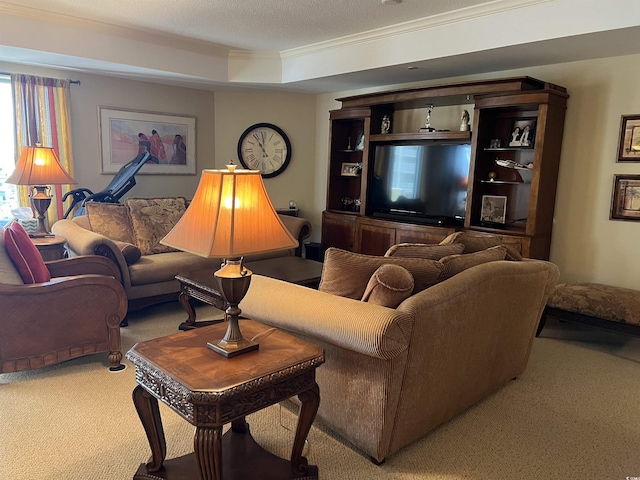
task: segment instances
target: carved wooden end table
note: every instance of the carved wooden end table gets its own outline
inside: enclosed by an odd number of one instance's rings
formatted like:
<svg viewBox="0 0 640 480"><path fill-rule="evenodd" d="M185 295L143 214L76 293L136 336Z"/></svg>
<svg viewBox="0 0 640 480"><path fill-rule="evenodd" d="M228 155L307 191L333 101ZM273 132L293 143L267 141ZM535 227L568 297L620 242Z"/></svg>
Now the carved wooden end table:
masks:
<svg viewBox="0 0 640 480"><path fill-rule="evenodd" d="M248 339L265 334L257 339L260 346L258 350L227 359L207 348L207 342L225 336L226 323L209 326L139 343L127 353L127 358L135 364L137 385L133 392L133 400L150 444L152 458L145 464L141 464L133 478L149 480L179 480L318 479L318 467L310 465L302 454L304 443L316 415L320 399L318 386L315 380L315 369L324 362L324 353L321 347L251 320L240 320L242 334ZM278 457L261 448L252 438L245 416L286 399L298 394L301 405L290 462ZM165 461L166 443L158 403L159 399L195 427L194 453ZM222 426L231 422L231 428L222 436Z"/></svg>

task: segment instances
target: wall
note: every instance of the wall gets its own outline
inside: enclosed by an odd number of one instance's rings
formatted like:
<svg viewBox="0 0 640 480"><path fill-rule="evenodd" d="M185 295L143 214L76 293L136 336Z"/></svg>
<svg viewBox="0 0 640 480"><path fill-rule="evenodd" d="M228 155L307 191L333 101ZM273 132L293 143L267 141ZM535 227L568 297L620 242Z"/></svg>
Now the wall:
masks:
<svg viewBox="0 0 640 480"><path fill-rule="evenodd" d="M215 130L214 125L214 92L176 87L104 76L4 63L0 63L0 71L8 73L19 73L80 80L81 85L71 85L70 101L74 164L74 177L78 182L75 188L87 188L94 192L104 190L115 174L101 174L101 157L99 149L98 106L114 107L145 111L191 115L196 116L196 169L213 168ZM136 184L126 196L143 197L160 196L193 196L200 175L150 175L144 173L145 166L136 176Z"/></svg>
<svg viewBox="0 0 640 480"><path fill-rule="evenodd" d="M287 208L291 199L297 203L300 216L312 219L314 215L313 193L315 188L314 177L314 161L316 157L316 144L315 95L290 93L283 93L248 89L241 92L217 91L215 99L216 147L215 152L217 168L221 168L232 159L238 165L237 145L239 138L247 128L257 123L271 123L281 128L287 135L291 143L292 154L289 166L277 177L263 179L272 202L276 208ZM320 222L315 230L320 231Z"/></svg>
<svg viewBox="0 0 640 480"><path fill-rule="evenodd" d="M69 78L81 81L81 85L71 85L71 116L75 165L74 176L78 182L77 188L87 188L95 192L104 190L115 174L101 174L98 134L98 106L105 106L157 112L192 115L196 117L196 175L150 175L144 173L145 167L136 175L136 185L125 197L142 197L182 195L191 198L196 189L202 169L221 168L232 159L238 164L236 149L239 137L246 128L255 123L268 122L280 126L288 135L292 144L292 158L288 168L279 176L265 180L265 186L276 208L287 208L291 199L297 201L301 215L312 214L314 185L313 164L315 156L315 95L289 94L264 90L247 89L240 91L225 89L215 93L207 91L46 68L40 68L0 62L0 71L7 73L21 73L58 78Z"/></svg>
<svg viewBox="0 0 640 480"><path fill-rule="evenodd" d="M506 71L406 85L397 85L374 89L381 90L473 80L527 75L567 87L569 96L559 176L550 260L560 267L562 281L591 281L638 289L640 285L640 250L636 245L640 237L640 222L615 221L609 220L613 179L614 174L640 174L640 163L616 163L621 114L640 114L640 56L634 55ZM324 209L325 199L320 193L326 188L328 149L328 111L341 106L334 98L375 91L371 89L319 95L317 99L318 136L316 175L317 179L315 200L317 209ZM436 124L437 108L432 116L432 123Z"/></svg>

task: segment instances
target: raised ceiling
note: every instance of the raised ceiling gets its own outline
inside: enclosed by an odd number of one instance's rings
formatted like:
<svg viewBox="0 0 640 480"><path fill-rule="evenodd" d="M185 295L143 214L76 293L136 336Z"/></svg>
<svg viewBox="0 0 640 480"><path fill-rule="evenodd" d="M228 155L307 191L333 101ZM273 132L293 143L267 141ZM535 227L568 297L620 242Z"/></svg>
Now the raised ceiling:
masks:
<svg viewBox="0 0 640 480"><path fill-rule="evenodd" d="M618 0L614 3L577 0L403 0L395 5L383 5L380 0L187 0L181 1L159 0L16 0L0 3L0 60L213 89L225 86L255 86L319 92L369 87L602 57L640 53L640 1Z"/></svg>

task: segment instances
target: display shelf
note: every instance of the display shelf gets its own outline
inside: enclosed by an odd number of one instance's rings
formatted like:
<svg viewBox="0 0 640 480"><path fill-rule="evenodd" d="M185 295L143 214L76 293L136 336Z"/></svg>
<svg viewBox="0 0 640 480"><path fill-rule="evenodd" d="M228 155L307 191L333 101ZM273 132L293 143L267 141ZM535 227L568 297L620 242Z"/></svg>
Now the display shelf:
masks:
<svg viewBox="0 0 640 480"><path fill-rule="evenodd" d="M427 140L466 140L471 141L471 131L437 131L435 132L403 133L375 134L370 135L369 138L371 142L387 142L404 141Z"/></svg>

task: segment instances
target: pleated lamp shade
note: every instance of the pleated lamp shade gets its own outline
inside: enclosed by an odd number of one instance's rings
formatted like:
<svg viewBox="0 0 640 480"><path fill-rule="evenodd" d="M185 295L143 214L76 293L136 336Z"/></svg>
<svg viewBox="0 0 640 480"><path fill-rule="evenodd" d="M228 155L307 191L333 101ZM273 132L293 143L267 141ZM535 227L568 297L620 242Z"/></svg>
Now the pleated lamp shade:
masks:
<svg viewBox="0 0 640 480"><path fill-rule="evenodd" d="M19 160L13 173L6 181L6 183L21 185L29 185L76 184L76 180L64 170L53 148L47 147L36 146L34 147L24 147Z"/></svg>
<svg viewBox="0 0 640 480"><path fill-rule="evenodd" d="M177 224L159 243L204 257L237 258L251 254L287 249L297 247L298 243L279 218L267 194L260 172L256 170L235 170L235 165L229 165L226 170L204 170L194 197L188 208Z"/></svg>

